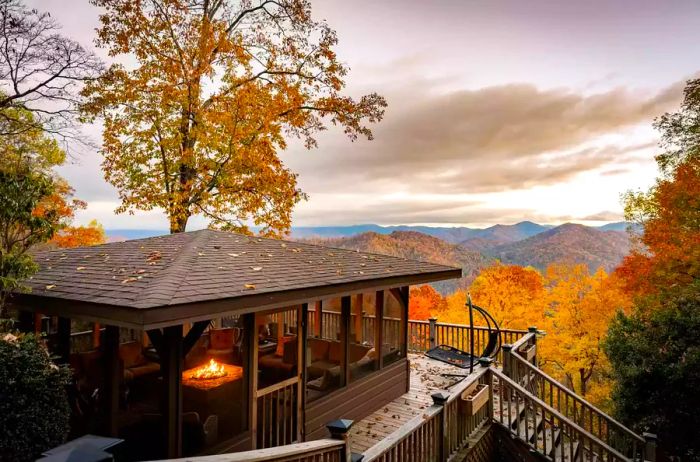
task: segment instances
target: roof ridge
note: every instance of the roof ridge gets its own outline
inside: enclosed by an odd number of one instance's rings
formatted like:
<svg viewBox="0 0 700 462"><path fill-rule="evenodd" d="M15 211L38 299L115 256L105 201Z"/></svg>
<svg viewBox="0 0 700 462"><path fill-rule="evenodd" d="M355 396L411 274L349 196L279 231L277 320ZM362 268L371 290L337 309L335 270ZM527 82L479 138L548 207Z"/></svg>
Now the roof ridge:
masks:
<svg viewBox="0 0 700 462"><path fill-rule="evenodd" d="M137 304L146 306L149 304L150 298L157 295L156 290L161 293L165 290L168 294L167 298L171 300L184 280L187 273L189 271L187 263L191 263L195 255L194 252L201 240L202 241L208 240L208 233L200 232L206 230L196 230L181 234L185 236L192 236L191 240L186 238L183 244L184 249L164 268L155 275L144 290Z"/></svg>

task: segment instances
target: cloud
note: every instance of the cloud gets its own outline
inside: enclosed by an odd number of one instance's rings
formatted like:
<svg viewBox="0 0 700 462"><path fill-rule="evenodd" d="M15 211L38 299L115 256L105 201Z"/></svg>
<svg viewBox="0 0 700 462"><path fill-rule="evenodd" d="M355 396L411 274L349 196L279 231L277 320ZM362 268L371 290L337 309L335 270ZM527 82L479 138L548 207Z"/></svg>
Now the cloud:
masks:
<svg viewBox="0 0 700 462"><path fill-rule="evenodd" d="M621 221L624 219L623 215L620 213L609 211L602 211L595 214L584 217L579 219L581 221L608 221L612 222Z"/></svg>
<svg viewBox="0 0 700 462"><path fill-rule="evenodd" d="M338 136L323 136L319 153L301 154L301 160L288 156L290 164L301 173L302 183L316 190L325 190L332 185L341 190L348 187L381 190L400 183L412 191L469 193L504 191L563 182L582 172L591 171L608 165L624 163L632 152L650 147L648 142L631 145L620 142L601 144L600 140L639 125L650 125L653 118L675 107L680 99L683 83L679 82L652 94L619 88L588 95L564 89L541 89L529 84L512 84L472 90L433 92L429 85L418 86L408 82L404 86L411 91L399 91L388 97L390 106L384 121L375 128L375 141L350 143Z"/></svg>

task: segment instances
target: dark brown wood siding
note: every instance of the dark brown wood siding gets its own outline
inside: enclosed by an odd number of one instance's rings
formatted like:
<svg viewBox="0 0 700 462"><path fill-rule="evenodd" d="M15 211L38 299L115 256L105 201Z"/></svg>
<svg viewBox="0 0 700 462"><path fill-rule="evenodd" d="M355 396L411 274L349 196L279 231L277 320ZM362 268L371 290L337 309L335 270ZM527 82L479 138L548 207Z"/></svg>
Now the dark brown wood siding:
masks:
<svg viewBox="0 0 700 462"><path fill-rule="evenodd" d="M307 405L305 413L305 439L309 441L324 438L329 436L326 426L327 423L340 418L355 420L360 420L408 391L407 386L409 374L408 361L404 358L371 375L329 395L312 402Z"/></svg>

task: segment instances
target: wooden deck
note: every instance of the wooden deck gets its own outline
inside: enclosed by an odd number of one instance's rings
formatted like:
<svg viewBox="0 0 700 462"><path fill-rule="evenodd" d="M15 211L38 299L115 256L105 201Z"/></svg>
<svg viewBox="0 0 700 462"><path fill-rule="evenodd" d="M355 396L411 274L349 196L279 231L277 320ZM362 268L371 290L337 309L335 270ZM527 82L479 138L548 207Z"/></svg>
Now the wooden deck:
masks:
<svg viewBox="0 0 700 462"><path fill-rule="evenodd" d="M381 409L361 420L356 422L350 432L352 453L363 453L367 450L398 429L404 424L428 407L433 404L431 393L442 390L448 390L463 379L459 377L444 377L440 374L468 374L468 369L463 369L440 362L419 354L408 354L411 370L410 379L410 390Z"/></svg>

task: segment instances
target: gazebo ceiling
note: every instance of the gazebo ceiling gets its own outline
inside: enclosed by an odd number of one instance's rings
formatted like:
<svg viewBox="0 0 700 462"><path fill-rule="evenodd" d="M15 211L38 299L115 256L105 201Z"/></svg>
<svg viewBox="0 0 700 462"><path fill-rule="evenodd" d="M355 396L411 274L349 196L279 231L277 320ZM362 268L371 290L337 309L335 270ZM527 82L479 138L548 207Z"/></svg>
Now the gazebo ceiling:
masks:
<svg viewBox="0 0 700 462"><path fill-rule="evenodd" d="M119 311L142 312L168 307L175 318L182 318L186 312L175 308L194 304L201 307L196 312L206 314L201 304L228 301L231 309L244 306L249 309L279 301L318 296L367 288L415 284L460 277L462 269L382 255L366 253L289 241L254 237L222 231L201 230L88 247L50 251L36 254L35 259L41 270L25 283L31 288L31 294L18 297L26 302L55 305L59 302L72 301L85 308L86 304L110 306ZM220 304L211 314L225 311L226 307ZM137 324L147 323L144 319L132 319Z"/></svg>

